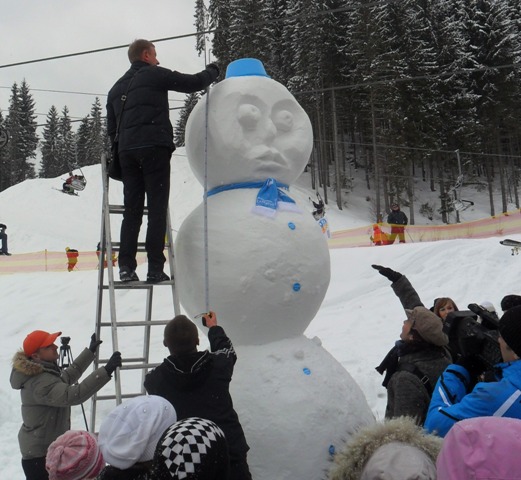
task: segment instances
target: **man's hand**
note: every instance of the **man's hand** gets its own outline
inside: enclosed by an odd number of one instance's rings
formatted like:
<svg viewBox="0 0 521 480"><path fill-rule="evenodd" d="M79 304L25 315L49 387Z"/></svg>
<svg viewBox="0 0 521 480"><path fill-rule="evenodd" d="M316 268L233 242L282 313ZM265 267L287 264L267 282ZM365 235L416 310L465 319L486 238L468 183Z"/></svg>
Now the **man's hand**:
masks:
<svg viewBox="0 0 521 480"><path fill-rule="evenodd" d="M215 312L210 311L209 313L203 315L203 325L209 328L214 327L212 326L217 326L217 318Z"/></svg>
<svg viewBox="0 0 521 480"><path fill-rule="evenodd" d="M95 333L92 334L90 344L88 348L93 354L95 354L99 346L102 342L102 340L98 340Z"/></svg>
<svg viewBox="0 0 521 480"><path fill-rule="evenodd" d="M399 280L402 276L402 274L391 269L387 267L382 266L373 264L372 268L376 269L382 275L387 278L394 283L395 282Z"/></svg>
<svg viewBox="0 0 521 480"><path fill-rule="evenodd" d="M218 77L220 73L220 70L217 64L213 63L211 63L206 66L206 70L209 72L212 79L212 82L216 80Z"/></svg>
<svg viewBox="0 0 521 480"><path fill-rule="evenodd" d="M105 366L104 367L109 375L111 376L117 368L122 366L122 361L121 354L118 350L112 354L112 355Z"/></svg>
<svg viewBox="0 0 521 480"><path fill-rule="evenodd" d="M480 380L481 373L482 375L485 369L483 364L479 360L476 356L472 355L467 355L459 358L455 363L465 368L469 373L471 380L471 386L473 387L476 382Z"/></svg>

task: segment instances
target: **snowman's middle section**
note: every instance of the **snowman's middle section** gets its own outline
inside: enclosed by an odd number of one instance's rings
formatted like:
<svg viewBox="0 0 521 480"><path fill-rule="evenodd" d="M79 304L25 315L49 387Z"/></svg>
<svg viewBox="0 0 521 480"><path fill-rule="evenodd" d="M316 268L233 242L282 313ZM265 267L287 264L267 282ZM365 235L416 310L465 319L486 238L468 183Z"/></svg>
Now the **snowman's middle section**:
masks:
<svg viewBox="0 0 521 480"><path fill-rule="evenodd" d="M327 242L320 228L309 212L302 208L302 213L278 211L273 219L251 212L259 190L247 188L224 191L209 197L207 203L209 296L211 308L219 314L219 321L235 344L261 344L301 335L314 317L322 302L328 287L330 278L330 261ZM201 204L183 222L175 242L175 250L177 270L177 284L181 302L189 315L194 316L205 311L205 263L203 205Z"/></svg>

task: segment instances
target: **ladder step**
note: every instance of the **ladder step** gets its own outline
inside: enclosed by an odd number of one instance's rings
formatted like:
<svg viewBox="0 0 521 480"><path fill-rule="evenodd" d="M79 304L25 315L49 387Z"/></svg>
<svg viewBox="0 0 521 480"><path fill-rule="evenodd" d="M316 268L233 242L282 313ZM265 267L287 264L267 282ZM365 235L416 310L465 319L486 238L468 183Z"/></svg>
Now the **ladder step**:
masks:
<svg viewBox="0 0 521 480"><path fill-rule="evenodd" d="M137 363L133 365L129 365L123 364L122 367L119 367L120 370L125 370L148 369L157 367L161 363L143 363L145 358L139 357L133 358L124 358L123 361L124 363L129 362L143 362L141 363ZM100 363L104 363L108 362L108 358L107 360L100 360Z"/></svg>
<svg viewBox="0 0 521 480"><path fill-rule="evenodd" d="M113 400L117 398L116 395L97 395L95 400ZM121 394L120 398L124 399L127 399L132 398L143 395L143 393L139 392L139 393L132 394L134 393Z"/></svg>
<svg viewBox="0 0 521 480"><path fill-rule="evenodd" d="M175 280L171 279L172 280L155 283L147 283L146 281L132 282L128 282L114 281L113 289L150 289L155 286L175 285ZM103 289L110 289L110 285L103 285Z"/></svg>
<svg viewBox="0 0 521 480"><path fill-rule="evenodd" d="M119 327L143 326L150 326L154 325L158 326L165 325L171 320L151 320L149 321L125 321L127 322L121 321L116 321L116 326ZM110 327L112 326L111 322L101 322L100 325L102 327Z"/></svg>
<svg viewBox="0 0 521 480"><path fill-rule="evenodd" d="M125 210L125 209L124 205L121 205L109 204L109 213L123 214ZM144 207L143 214L148 215L148 207Z"/></svg>
<svg viewBox="0 0 521 480"><path fill-rule="evenodd" d="M146 252L146 247L145 242L138 242L137 247L137 251L140 252ZM118 251L120 250L121 242L111 242L112 247L112 251ZM165 242L165 249L169 249L170 245L168 242Z"/></svg>

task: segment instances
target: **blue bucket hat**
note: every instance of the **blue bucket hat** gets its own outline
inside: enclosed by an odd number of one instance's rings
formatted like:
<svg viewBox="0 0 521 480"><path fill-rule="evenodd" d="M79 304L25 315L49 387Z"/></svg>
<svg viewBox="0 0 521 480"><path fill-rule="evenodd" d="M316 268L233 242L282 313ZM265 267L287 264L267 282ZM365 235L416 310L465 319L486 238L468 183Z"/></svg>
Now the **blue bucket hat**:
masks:
<svg viewBox="0 0 521 480"><path fill-rule="evenodd" d="M245 76L261 76L269 78L261 61L257 59L253 58L243 58L231 62L228 66L226 70L226 74L225 78Z"/></svg>

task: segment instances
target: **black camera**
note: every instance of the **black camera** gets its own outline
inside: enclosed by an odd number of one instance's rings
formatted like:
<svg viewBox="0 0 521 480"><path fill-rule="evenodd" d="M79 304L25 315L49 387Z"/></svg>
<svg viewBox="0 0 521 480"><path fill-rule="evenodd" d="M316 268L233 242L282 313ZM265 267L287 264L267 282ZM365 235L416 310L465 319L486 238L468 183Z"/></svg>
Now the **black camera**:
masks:
<svg viewBox="0 0 521 480"><path fill-rule="evenodd" d="M444 323L443 330L449 338L449 348L454 357L452 361L456 361L462 357L472 357L478 361L483 367L483 372L492 369L495 364L502 362L502 357L498 339L499 337L499 320L496 315L489 312L482 307L476 304L468 304L469 311L455 311L450 313L447 317Z"/></svg>
<svg viewBox="0 0 521 480"><path fill-rule="evenodd" d="M63 346L67 346L69 343L71 339L71 337L66 337L62 336L61 338L61 342Z"/></svg>

